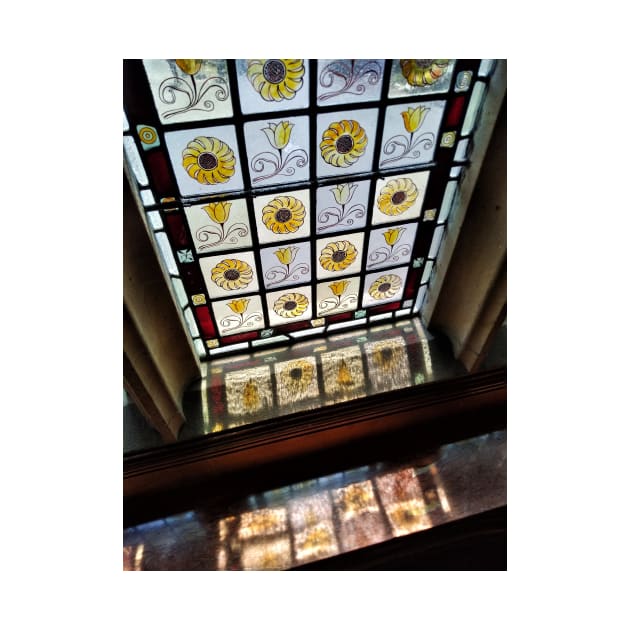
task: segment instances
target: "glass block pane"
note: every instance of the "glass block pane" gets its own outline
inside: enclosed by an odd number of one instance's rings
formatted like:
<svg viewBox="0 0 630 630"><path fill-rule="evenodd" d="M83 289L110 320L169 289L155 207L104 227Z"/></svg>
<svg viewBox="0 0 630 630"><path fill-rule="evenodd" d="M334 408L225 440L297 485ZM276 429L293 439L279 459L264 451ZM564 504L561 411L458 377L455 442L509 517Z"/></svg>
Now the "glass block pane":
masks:
<svg viewBox="0 0 630 630"><path fill-rule="evenodd" d="M270 326L281 326L289 323L313 319L313 314L311 294L311 286L304 286L272 292L266 294L266 301L268 309L269 319Z"/></svg>
<svg viewBox="0 0 630 630"><path fill-rule="evenodd" d="M367 221L367 210L369 202L370 180L364 180L355 182L343 183L332 186L324 186L317 189L317 215L316 220L317 226L316 230L318 234L339 232L364 227Z"/></svg>
<svg viewBox="0 0 630 630"><path fill-rule="evenodd" d="M321 177L340 176L371 171L374 151L378 109L361 109L317 115L317 175Z"/></svg>
<svg viewBox="0 0 630 630"><path fill-rule="evenodd" d="M430 94L447 92L450 86L455 60L439 59L403 59L393 60L389 91L389 98L398 98L411 96L417 94Z"/></svg>
<svg viewBox="0 0 630 630"><path fill-rule="evenodd" d="M374 198L374 205L372 215L372 224L388 223L400 220L419 218L429 177L429 171L414 173L406 173L402 175L395 175L377 180Z"/></svg>
<svg viewBox="0 0 630 630"><path fill-rule="evenodd" d="M308 60L302 59L238 59L236 63L237 77L241 108L244 114L269 112L305 108L309 106L309 71Z"/></svg>
<svg viewBox="0 0 630 630"><path fill-rule="evenodd" d="M246 199L235 199L230 201L220 201L188 206L184 208L186 218L196 251L203 254L223 250L251 247L252 241Z"/></svg>
<svg viewBox="0 0 630 630"><path fill-rule="evenodd" d="M233 116L226 61L209 59L171 60L150 59L143 62L157 111L161 122L165 124L213 119Z"/></svg>
<svg viewBox="0 0 630 630"><path fill-rule="evenodd" d="M256 270L256 265L253 252L239 252L232 254L226 254L222 256L212 256L200 258L199 262L201 269L210 298L228 298L232 296L259 291L259 285Z"/></svg>
<svg viewBox="0 0 630 630"><path fill-rule="evenodd" d="M380 99L383 79L385 61L372 59L323 59L318 61L317 103L321 106L358 102L372 101Z"/></svg>
<svg viewBox="0 0 630 630"><path fill-rule="evenodd" d="M445 221L448 217L452 207L456 192L457 192L458 184L456 181L449 181L446 186L446 188L443 199L438 218L438 223Z"/></svg>
<svg viewBox="0 0 630 630"><path fill-rule="evenodd" d="M277 246L262 249L260 253L262 274L265 288L269 289L300 284L311 280L311 247L309 241L305 242L294 243L285 247Z"/></svg>
<svg viewBox="0 0 630 630"><path fill-rule="evenodd" d="M253 187L259 187L303 181L309 179L309 120L307 116L280 118L252 122L244 124L245 139L250 177Z"/></svg>
<svg viewBox="0 0 630 630"><path fill-rule="evenodd" d="M260 243L280 243L310 236L310 193L308 189L284 193L279 193L255 197L253 201L258 236Z"/></svg>
<svg viewBox="0 0 630 630"><path fill-rule="evenodd" d="M368 254L366 264L366 269L375 269L392 266L410 261L417 229L417 223L408 223L388 228L382 228L370 231L370 238L368 248Z"/></svg>
<svg viewBox="0 0 630 630"><path fill-rule="evenodd" d="M241 190L243 182L234 126L219 126L169 132L165 133L165 141L180 192L183 196L204 195Z"/></svg>
<svg viewBox="0 0 630 630"><path fill-rule="evenodd" d="M430 162L433 158L437 141L437 135L444 112L446 101L429 101L427 102L391 106L387 108L381 148L379 162L381 168L397 168Z"/></svg>
<svg viewBox="0 0 630 630"><path fill-rule="evenodd" d="M138 183L142 186L148 186L148 178L140 157L138 150L133 137L129 136L123 136L124 152L128 163Z"/></svg>
<svg viewBox="0 0 630 630"><path fill-rule="evenodd" d="M172 275L178 275L177 265L167 236L165 232L156 232L155 237L164 262L168 271Z"/></svg>
<svg viewBox="0 0 630 630"><path fill-rule="evenodd" d="M461 132L463 136L469 135L474 128L483 102L485 97L486 88L486 84L482 82L476 82L474 86L466 115Z"/></svg>
<svg viewBox="0 0 630 630"><path fill-rule="evenodd" d="M256 295L245 298L236 298L229 301L224 301L214 302L212 307L219 329L219 335L224 336L254 330L259 330L264 328L264 319L262 303L260 296Z"/></svg>
<svg viewBox="0 0 630 630"><path fill-rule="evenodd" d="M359 232L316 240L316 253L318 262L316 275L318 279L333 278L347 275L361 271L361 266L364 234Z"/></svg>
<svg viewBox="0 0 630 630"><path fill-rule="evenodd" d="M360 276L355 276L334 281L319 283L317 286L317 315L321 317L349 311L354 311L358 305L358 299L360 284Z"/></svg>
<svg viewBox="0 0 630 630"><path fill-rule="evenodd" d="M383 304L400 300L402 298L408 267L401 267L393 269L369 274L366 275L362 305L364 308L370 306Z"/></svg>

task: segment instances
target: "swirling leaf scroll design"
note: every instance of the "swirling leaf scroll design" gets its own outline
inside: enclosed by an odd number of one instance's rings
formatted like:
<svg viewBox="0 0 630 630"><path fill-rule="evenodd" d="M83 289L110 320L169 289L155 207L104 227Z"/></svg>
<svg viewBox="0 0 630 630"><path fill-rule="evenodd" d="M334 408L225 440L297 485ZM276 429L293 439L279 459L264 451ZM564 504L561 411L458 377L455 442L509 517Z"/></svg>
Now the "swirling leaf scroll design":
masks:
<svg viewBox="0 0 630 630"><path fill-rule="evenodd" d="M353 59L351 60L335 60L324 67L321 72L319 78L320 87L331 88L337 80L341 80L344 84L337 89L322 94L318 97L318 101L324 101L343 94L362 95L366 89L366 85L373 86L378 84L382 75L381 65L372 59L365 62Z"/></svg>
<svg viewBox="0 0 630 630"><path fill-rule="evenodd" d="M369 262L365 267L369 269L387 262L388 263L397 263L400 259L408 256L411 251L411 246L408 244L403 244L397 247L392 246L388 247L381 247L371 252L368 257Z"/></svg>
<svg viewBox="0 0 630 630"><path fill-rule="evenodd" d="M269 268L265 273L265 277L267 281L267 286L270 287L278 284L289 279L296 281L300 279L300 277L308 274L310 270L309 264L303 263L299 263L295 265L279 265Z"/></svg>
<svg viewBox="0 0 630 630"><path fill-rule="evenodd" d="M212 248L224 243L237 244L240 239L246 237L249 233L248 227L242 223L235 223L226 230L224 224L219 224L218 226L210 225L203 226L196 231L195 235L198 241L205 243L197 248L201 251Z"/></svg>
<svg viewBox="0 0 630 630"><path fill-rule="evenodd" d="M383 150L384 155L393 156L380 162L380 166L384 166L405 159L417 159L421 157L422 150L427 151L431 149L435 143L435 134L431 132L427 132L421 133L419 127L423 124L421 121L417 130L411 132L409 136L401 134L393 136L384 143ZM431 108L425 108L428 112Z"/></svg>
<svg viewBox="0 0 630 630"><path fill-rule="evenodd" d="M227 81L223 78L218 76L210 76L199 83L195 76L186 74L185 78L178 76L173 76L163 80L158 89L158 94L161 102L166 105L176 105L178 101L185 101L180 106L165 112L163 117L168 118L191 111L203 111L208 112L214 110L215 104L214 100L219 101L226 101L229 96L229 89ZM213 101L211 93L214 89Z"/></svg>
<svg viewBox="0 0 630 630"><path fill-rule="evenodd" d="M332 296L319 302L319 315L325 315L331 312L339 309L350 310L357 304L357 294L346 294L348 295Z"/></svg>
<svg viewBox="0 0 630 630"><path fill-rule="evenodd" d="M256 177L251 180L255 183L280 175L289 177L294 175L297 168L302 168L308 164L308 155L304 149L300 148L288 149L293 123L283 121L277 124L268 123L268 127L261 129L265 134L269 143L278 153L267 151L261 152L253 157L250 164L253 173L262 173Z"/></svg>
<svg viewBox="0 0 630 630"><path fill-rule="evenodd" d="M245 313L239 314L233 314L226 316L220 320L220 324L224 332L229 331L234 331L238 329L244 329L251 328L263 321L263 317L261 313L257 312L249 315Z"/></svg>

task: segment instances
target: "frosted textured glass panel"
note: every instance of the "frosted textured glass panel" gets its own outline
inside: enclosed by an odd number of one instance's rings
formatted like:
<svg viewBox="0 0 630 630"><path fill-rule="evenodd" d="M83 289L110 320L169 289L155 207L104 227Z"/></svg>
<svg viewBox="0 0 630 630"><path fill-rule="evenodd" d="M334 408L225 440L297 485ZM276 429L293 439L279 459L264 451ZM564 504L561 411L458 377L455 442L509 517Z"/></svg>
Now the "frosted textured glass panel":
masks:
<svg viewBox="0 0 630 630"><path fill-rule="evenodd" d="M199 333L194 317L189 306L184 309L184 316L192 337L198 337Z"/></svg>
<svg viewBox="0 0 630 630"><path fill-rule="evenodd" d="M426 263L421 280L421 283L429 282L428 281L430 277L434 264L432 260L430 260Z"/></svg>
<svg viewBox="0 0 630 630"><path fill-rule="evenodd" d="M464 167L458 166L451 168L449 176L452 178L458 178L460 175Z"/></svg>
<svg viewBox="0 0 630 630"><path fill-rule="evenodd" d="M123 140L124 146L124 152L128 163L138 183L142 186L148 186L148 178L140 157L137 147L134 140L131 136L124 136Z"/></svg>
<svg viewBox="0 0 630 630"><path fill-rule="evenodd" d="M207 354L203 343L201 339L194 339L194 346L199 358L205 358Z"/></svg>
<svg viewBox="0 0 630 630"><path fill-rule="evenodd" d="M462 128L462 136L465 136L471 133L475 126L480 109L485 97L486 87L485 83L481 82L476 82L473 88L471 97Z"/></svg>
<svg viewBox="0 0 630 630"><path fill-rule="evenodd" d="M481 61L479 69L479 76L485 77L490 75L494 69L496 61L495 59L485 59Z"/></svg>
<svg viewBox="0 0 630 630"><path fill-rule="evenodd" d="M155 235L163 260L169 273L173 275L178 275L178 270L168 238L164 232L157 232Z"/></svg>
<svg viewBox="0 0 630 630"><path fill-rule="evenodd" d="M467 158L468 149L469 145L469 139L465 139L458 142L458 143L454 159L456 161L465 161Z"/></svg>
<svg viewBox="0 0 630 630"><path fill-rule="evenodd" d="M143 205L148 206L153 205L155 204L155 200L151 190L147 189L140 191L140 195Z"/></svg>
<svg viewBox="0 0 630 630"><path fill-rule="evenodd" d="M439 226L441 227L436 228L431 244L430 250L428 256L430 258L435 258L439 250L440 245L442 240L443 234L445 230L444 226Z"/></svg>
<svg viewBox="0 0 630 630"><path fill-rule="evenodd" d="M152 211L147 213L147 217L151 226L153 230L159 230L164 228L163 223L159 211Z"/></svg>
<svg viewBox="0 0 630 630"><path fill-rule="evenodd" d="M420 286L416 300L414 304L413 311L414 313L418 313L423 303L427 288L426 285L421 287Z"/></svg>
<svg viewBox="0 0 630 630"><path fill-rule="evenodd" d="M184 286L182 282L179 278L172 278L172 283L179 303L181 308L183 308L188 304L188 300L186 292Z"/></svg>
<svg viewBox="0 0 630 630"><path fill-rule="evenodd" d="M447 184L443 200L438 218L438 223L445 222L448 217L450 213L458 186L457 182L453 181L449 181Z"/></svg>
<svg viewBox="0 0 630 630"><path fill-rule="evenodd" d="M129 130L129 124L126 115L123 110L123 132L125 132Z"/></svg>

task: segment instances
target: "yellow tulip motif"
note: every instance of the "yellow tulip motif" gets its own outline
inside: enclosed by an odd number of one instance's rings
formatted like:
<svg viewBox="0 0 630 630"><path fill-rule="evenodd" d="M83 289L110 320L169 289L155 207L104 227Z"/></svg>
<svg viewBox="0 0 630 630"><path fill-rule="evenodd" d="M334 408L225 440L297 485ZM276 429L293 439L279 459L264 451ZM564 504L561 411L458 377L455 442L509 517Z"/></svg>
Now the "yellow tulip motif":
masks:
<svg viewBox="0 0 630 630"><path fill-rule="evenodd" d="M272 123L268 123L268 127L261 129L266 135L271 145L280 151L285 148L289 142L292 129L295 125L287 121L282 121L276 124Z"/></svg>
<svg viewBox="0 0 630 630"><path fill-rule="evenodd" d="M203 207L211 220L218 224L222 225L227 222L230 212L231 202L217 202L215 203L211 203Z"/></svg>
<svg viewBox="0 0 630 630"><path fill-rule="evenodd" d="M328 285L335 296L340 297L346 289L350 281L344 280L342 281L334 282Z"/></svg>
<svg viewBox="0 0 630 630"><path fill-rule="evenodd" d="M430 108L419 106L415 108L408 107L407 111L402 112L402 115L405 128L409 133L414 133L422 124Z"/></svg>
<svg viewBox="0 0 630 630"><path fill-rule="evenodd" d="M240 299L236 299L226 304L235 314L241 315L245 312L250 301L249 299Z"/></svg>
<svg viewBox="0 0 630 630"><path fill-rule="evenodd" d="M407 228L394 228L384 231L383 236L387 244L391 247L393 247L399 239L402 233Z"/></svg>
<svg viewBox="0 0 630 630"><path fill-rule="evenodd" d="M200 70L203 60L199 59L176 59L175 62L182 72L191 76L195 75Z"/></svg>
<svg viewBox="0 0 630 630"><path fill-rule="evenodd" d="M293 261L299 248L295 247L288 247L286 248L281 248L275 251L274 253L282 265L290 265Z"/></svg>

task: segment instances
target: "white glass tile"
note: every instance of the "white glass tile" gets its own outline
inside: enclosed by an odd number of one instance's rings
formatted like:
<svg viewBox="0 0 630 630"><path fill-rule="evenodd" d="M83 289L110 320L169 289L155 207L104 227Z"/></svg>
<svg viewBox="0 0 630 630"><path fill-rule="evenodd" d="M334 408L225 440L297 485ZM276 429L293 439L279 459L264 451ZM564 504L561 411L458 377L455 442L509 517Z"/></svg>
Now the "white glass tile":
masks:
<svg viewBox="0 0 630 630"><path fill-rule="evenodd" d="M183 308L188 304L188 299L187 294L182 281L178 278L171 278L171 279L180 307Z"/></svg>
<svg viewBox="0 0 630 630"><path fill-rule="evenodd" d="M220 348L212 349L208 351L210 356L220 355L225 353L239 350L243 350L248 348L248 342L244 342L242 343L234 344L224 347Z"/></svg>
<svg viewBox="0 0 630 630"><path fill-rule="evenodd" d="M374 205L372 213L372 224L379 224L390 223L395 221L419 218L421 211L429 178L429 170L415 173L408 173L386 177L376 181L374 200Z"/></svg>
<svg viewBox="0 0 630 630"><path fill-rule="evenodd" d="M433 267L434 263L432 260L428 260L425 265L425 266L421 280L421 284L426 282L429 280Z"/></svg>
<svg viewBox="0 0 630 630"><path fill-rule="evenodd" d="M253 201L257 230L260 243L283 243L290 240L308 237L310 233L310 195L308 189L300 190L255 197Z"/></svg>
<svg viewBox="0 0 630 630"><path fill-rule="evenodd" d="M192 337L199 337L199 332L190 307L186 307L184 310L184 316L189 329L190 333Z"/></svg>
<svg viewBox="0 0 630 630"><path fill-rule="evenodd" d="M277 336L263 339L254 340L251 342L253 347L263 346L281 342L286 342L290 340L288 336L282 335Z"/></svg>
<svg viewBox="0 0 630 630"><path fill-rule="evenodd" d="M262 112L275 112L284 110L306 108L309 104L309 73L308 60L304 59L236 59L237 77L241 108L244 114Z"/></svg>
<svg viewBox="0 0 630 630"><path fill-rule="evenodd" d="M465 136L471 133L474 128L482 105L485 97L486 88L486 84L479 81L475 83L462 128L461 135Z"/></svg>
<svg viewBox="0 0 630 630"><path fill-rule="evenodd" d="M239 252L235 253L227 253L221 256L200 257L199 262L208 292L209 298L228 298L234 296L258 291L259 287L256 270L256 265L253 252Z"/></svg>
<svg viewBox="0 0 630 630"><path fill-rule="evenodd" d="M197 338L193 340L194 346L199 358L205 358L207 355L206 350L205 348L202 340Z"/></svg>
<svg viewBox="0 0 630 630"><path fill-rule="evenodd" d="M411 313L411 308L405 308L407 309L403 309L396 311L395 315L398 317L410 315Z"/></svg>
<svg viewBox="0 0 630 630"><path fill-rule="evenodd" d="M305 283L311 280L311 247L309 242L288 243L284 248L280 243L276 246L262 249L260 253L261 261L261 271L265 288L271 289Z"/></svg>
<svg viewBox="0 0 630 630"><path fill-rule="evenodd" d="M335 323L328 326L328 331L333 331L348 328L355 327L363 325L367 323L367 318L363 318L355 320L346 322Z"/></svg>
<svg viewBox="0 0 630 630"><path fill-rule="evenodd" d="M406 97L418 94L430 94L447 92L451 82L455 60L420 59L416 60L404 60L394 59L392 63L392 69L389 90L389 98L396 98Z"/></svg>
<svg viewBox="0 0 630 630"><path fill-rule="evenodd" d="M242 190L243 182L234 125L223 126L189 129L164 133L164 137L179 189L183 196L204 195Z"/></svg>
<svg viewBox="0 0 630 630"><path fill-rule="evenodd" d="M428 258L435 258L439 250L443 235L444 231L444 226L439 226L441 227L437 227L434 233L429 252Z"/></svg>
<svg viewBox="0 0 630 630"><path fill-rule="evenodd" d="M384 60L370 59L319 59L318 66L317 102L321 106L379 100L381 93L384 70Z"/></svg>
<svg viewBox="0 0 630 630"><path fill-rule="evenodd" d="M169 273L173 275L178 275L177 265L167 236L164 232L157 232L155 235L163 260Z"/></svg>
<svg viewBox="0 0 630 630"><path fill-rule="evenodd" d="M446 186L444 195L438 218L438 223L445 221L449 216L458 187L458 183L455 181L449 181Z"/></svg>
<svg viewBox="0 0 630 630"><path fill-rule="evenodd" d="M149 82L155 105L161 122L167 124L214 119L232 116L232 108L226 59L183 60L145 59L143 63Z"/></svg>
<svg viewBox="0 0 630 630"><path fill-rule="evenodd" d="M147 217L151 226L153 230L159 230L164 228L163 223L159 211L152 211L147 213Z"/></svg>
<svg viewBox="0 0 630 630"><path fill-rule="evenodd" d="M388 107L386 112L383 136L379 157L379 164L381 168L397 168L430 162L433 158L437 144L439 127L444 113L446 101L441 100L401 105L393 105Z"/></svg>
<svg viewBox="0 0 630 630"><path fill-rule="evenodd" d="M485 77L490 75L494 69L496 60L494 59L483 59L480 64L479 71L479 76Z"/></svg>
<svg viewBox="0 0 630 630"><path fill-rule="evenodd" d="M341 277L361 271L361 267L363 248L363 233L356 233L339 235L317 240L316 245L317 269L317 278L321 279Z"/></svg>
<svg viewBox="0 0 630 630"><path fill-rule="evenodd" d="M226 336L264 328L264 319L262 303L260 296L255 295L246 297L214 302L212 308L221 336Z"/></svg>
<svg viewBox="0 0 630 630"><path fill-rule="evenodd" d="M451 177L449 178L458 178L462 172L463 168L462 166L456 166L451 168L449 176Z"/></svg>
<svg viewBox="0 0 630 630"><path fill-rule="evenodd" d="M247 155L247 161L252 187L263 187L304 181L309 178L309 120L308 116L281 118L271 118L244 124L244 130Z"/></svg>
<svg viewBox="0 0 630 630"><path fill-rule="evenodd" d="M123 110L123 132L127 132L129 129L129 124L125 113Z"/></svg>
<svg viewBox="0 0 630 630"><path fill-rule="evenodd" d="M414 304L413 311L414 313L418 313L422 306L427 289L427 285L420 287L416 300Z"/></svg>
<svg viewBox="0 0 630 630"><path fill-rule="evenodd" d="M454 161L465 161L467 158L468 149L469 145L469 139L465 139L458 142L457 147L454 158Z"/></svg>
<svg viewBox="0 0 630 630"><path fill-rule="evenodd" d="M392 313L386 313L384 314L380 314L372 316L369 317L369 319L370 323L390 319L392 318Z"/></svg>
<svg viewBox="0 0 630 630"><path fill-rule="evenodd" d="M326 316L355 310L358 305L358 298L360 283L360 276L355 276L334 281L324 282L317 285L317 313L318 317Z"/></svg>
<svg viewBox="0 0 630 630"><path fill-rule="evenodd" d="M410 262L418 225L416 222L391 227L372 230L370 234L366 264L366 269L371 270Z"/></svg>
<svg viewBox="0 0 630 630"><path fill-rule="evenodd" d="M306 329L306 330L289 333L292 338L300 338L307 337L322 333L325 329L325 327L316 327L318 328Z"/></svg>
<svg viewBox="0 0 630 630"><path fill-rule="evenodd" d="M378 109L361 109L321 114L317 116L317 132L316 143L318 148L316 157L317 163L317 175L321 177L340 176L371 171L375 146L375 141Z"/></svg>
<svg viewBox="0 0 630 630"><path fill-rule="evenodd" d="M123 136L124 152L128 163L138 183L142 186L148 186L148 178L140 157L138 150L133 137L129 136Z"/></svg>
<svg viewBox="0 0 630 630"><path fill-rule="evenodd" d="M343 183L332 186L323 186L318 188L316 193L317 207L316 230L318 234L325 234L338 232L365 227L367 220L367 211L369 199L370 180Z"/></svg>
<svg viewBox="0 0 630 630"><path fill-rule="evenodd" d="M235 199L230 201L220 201L188 206L184 208L185 213L196 251L203 254L237 248L251 247L252 241L246 199Z"/></svg>
<svg viewBox="0 0 630 630"><path fill-rule="evenodd" d="M144 206L150 206L155 205L155 200L151 190L149 189L145 189L140 191L141 200Z"/></svg>
<svg viewBox="0 0 630 630"><path fill-rule="evenodd" d="M267 293L266 297L270 326L279 326L299 321L308 320L313 319L313 314L311 292L310 286L289 287L283 290Z"/></svg>

